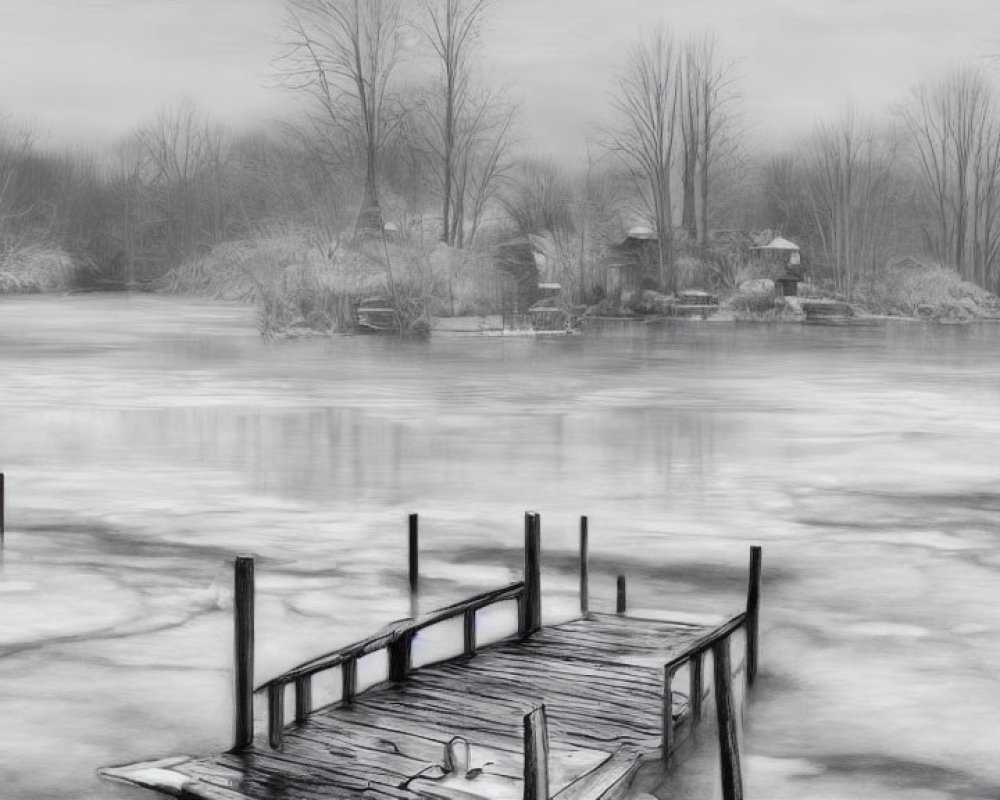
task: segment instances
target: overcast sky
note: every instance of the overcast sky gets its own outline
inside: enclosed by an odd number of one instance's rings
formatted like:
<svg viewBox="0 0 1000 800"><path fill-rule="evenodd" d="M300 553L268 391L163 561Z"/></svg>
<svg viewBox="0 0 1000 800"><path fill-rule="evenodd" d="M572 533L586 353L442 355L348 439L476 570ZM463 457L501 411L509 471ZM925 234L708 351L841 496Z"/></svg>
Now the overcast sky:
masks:
<svg viewBox="0 0 1000 800"><path fill-rule="evenodd" d="M522 102L524 131L536 150L560 156L581 152L590 125L604 109L625 49L641 30L663 21L680 36L714 29L725 55L738 60L747 119L760 141L784 141L853 101L862 111L879 111L900 99L916 81L964 60L982 60L1000 76L1000 64L983 58L1000 50L1000 2L989 0L496 0L483 44L492 75L508 83ZM0 0L0 112L46 131L50 141L99 143L119 137L165 104L187 96L227 124L241 126L286 113L290 98L267 85L280 28L282 0Z"/></svg>

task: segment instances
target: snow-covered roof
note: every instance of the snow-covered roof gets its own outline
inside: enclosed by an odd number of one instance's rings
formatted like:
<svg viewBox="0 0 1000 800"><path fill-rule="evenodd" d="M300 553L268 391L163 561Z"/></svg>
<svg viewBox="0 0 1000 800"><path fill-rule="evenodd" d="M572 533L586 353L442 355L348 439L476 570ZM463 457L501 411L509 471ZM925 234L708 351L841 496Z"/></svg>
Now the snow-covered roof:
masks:
<svg viewBox="0 0 1000 800"><path fill-rule="evenodd" d="M780 237L775 237L766 245L759 246L755 249L783 250L790 251L796 251L800 250L799 246L784 238Z"/></svg>

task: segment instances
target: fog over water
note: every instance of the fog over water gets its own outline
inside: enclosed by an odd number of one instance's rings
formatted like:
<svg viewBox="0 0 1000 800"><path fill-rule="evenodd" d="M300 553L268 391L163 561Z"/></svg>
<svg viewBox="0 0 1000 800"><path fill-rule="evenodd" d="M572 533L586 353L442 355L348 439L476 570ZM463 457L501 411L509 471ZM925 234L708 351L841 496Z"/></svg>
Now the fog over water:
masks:
<svg viewBox="0 0 1000 800"><path fill-rule="evenodd" d="M563 339L342 337L300 342L263 343L247 307L141 296L0 297L0 469L7 474L7 540L0 576L0 794L14 799L146 797L96 780L98 766L227 747L230 727L231 558L249 552L257 561L257 679L405 616L405 516L420 511L428 605L438 605L517 577L524 509L542 513L546 617L556 620L574 609L577 516L590 515L594 607L612 607L615 573L629 574L630 605L714 620L741 610L748 546L764 545L761 671L745 731L749 798L1000 798L1000 704L998 596L1000 509L1000 325L936 326L908 323L860 328L698 323L623 327Z"/></svg>

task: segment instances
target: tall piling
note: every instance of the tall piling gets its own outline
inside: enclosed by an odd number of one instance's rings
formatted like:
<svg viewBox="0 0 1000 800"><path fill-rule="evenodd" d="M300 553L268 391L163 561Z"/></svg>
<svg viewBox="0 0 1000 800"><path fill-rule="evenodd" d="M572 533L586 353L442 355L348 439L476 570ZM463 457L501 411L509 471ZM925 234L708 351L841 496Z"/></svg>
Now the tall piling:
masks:
<svg viewBox="0 0 1000 800"><path fill-rule="evenodd" d="M233 751L245 749L253 743L254 734L253 713L254 639L254 559L250 557L238 557L235 562L234 597L233 609L234 615L234 724Z"/></svg>
<svg viewBox="0 0 1000 800"><path fill-rule="evenodd" d="M410 618L415 618L419 612L419 546L418 523L418 514L410 513L408 523L408 574L410 605Z"/></svg>

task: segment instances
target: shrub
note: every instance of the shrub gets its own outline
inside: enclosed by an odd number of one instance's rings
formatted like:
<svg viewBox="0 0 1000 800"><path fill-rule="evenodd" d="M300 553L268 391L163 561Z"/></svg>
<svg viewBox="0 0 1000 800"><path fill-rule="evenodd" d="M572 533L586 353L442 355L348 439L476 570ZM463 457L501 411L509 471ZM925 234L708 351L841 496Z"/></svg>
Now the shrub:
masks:
<svg viewBox="0 0 1000 800"><path fill-rule="evenodd" d="M734 311L740 313L754 315L761 315L774 310L775 304L774 294L770 292L738 292L729 299L726 305Z"/></svg>
<svg viewBox="0 0 1000 800"><path fill-rule="evenodd" d="M67 291L75 288L86 269L75 261L64 250L37 245L32 245L15 250L0 257L0 293L28 293L52 291Z"/></svg>
<svg viewBox="0 0 1000 800"><path fill-rule="evenodd" d="M395 310L405 332L429 329L429 315L494 313L502 307L503 282L486 254L438 246L435 250L404 239L369 238L356 241L328 242L299 229L290 228L263 233L254 239L224 244L168 273L156 286L161 291L257 303L259 328L266 337L293 330L346 331L355 326L357 304L366 297L378 297Z"/></svg>
<svg viewBox="0 0 1000 800"><path fill-rule="evenodd" d="M880 313L908 315L923 313L929 316L951 309L964 308L970 315L979 310L991 310L997 307L996 296L975 284L963 280L955 270L935 264L925 264L911 258L904 258L887 264L857 286L857 295L860 303L870 310Z"/></svg>

